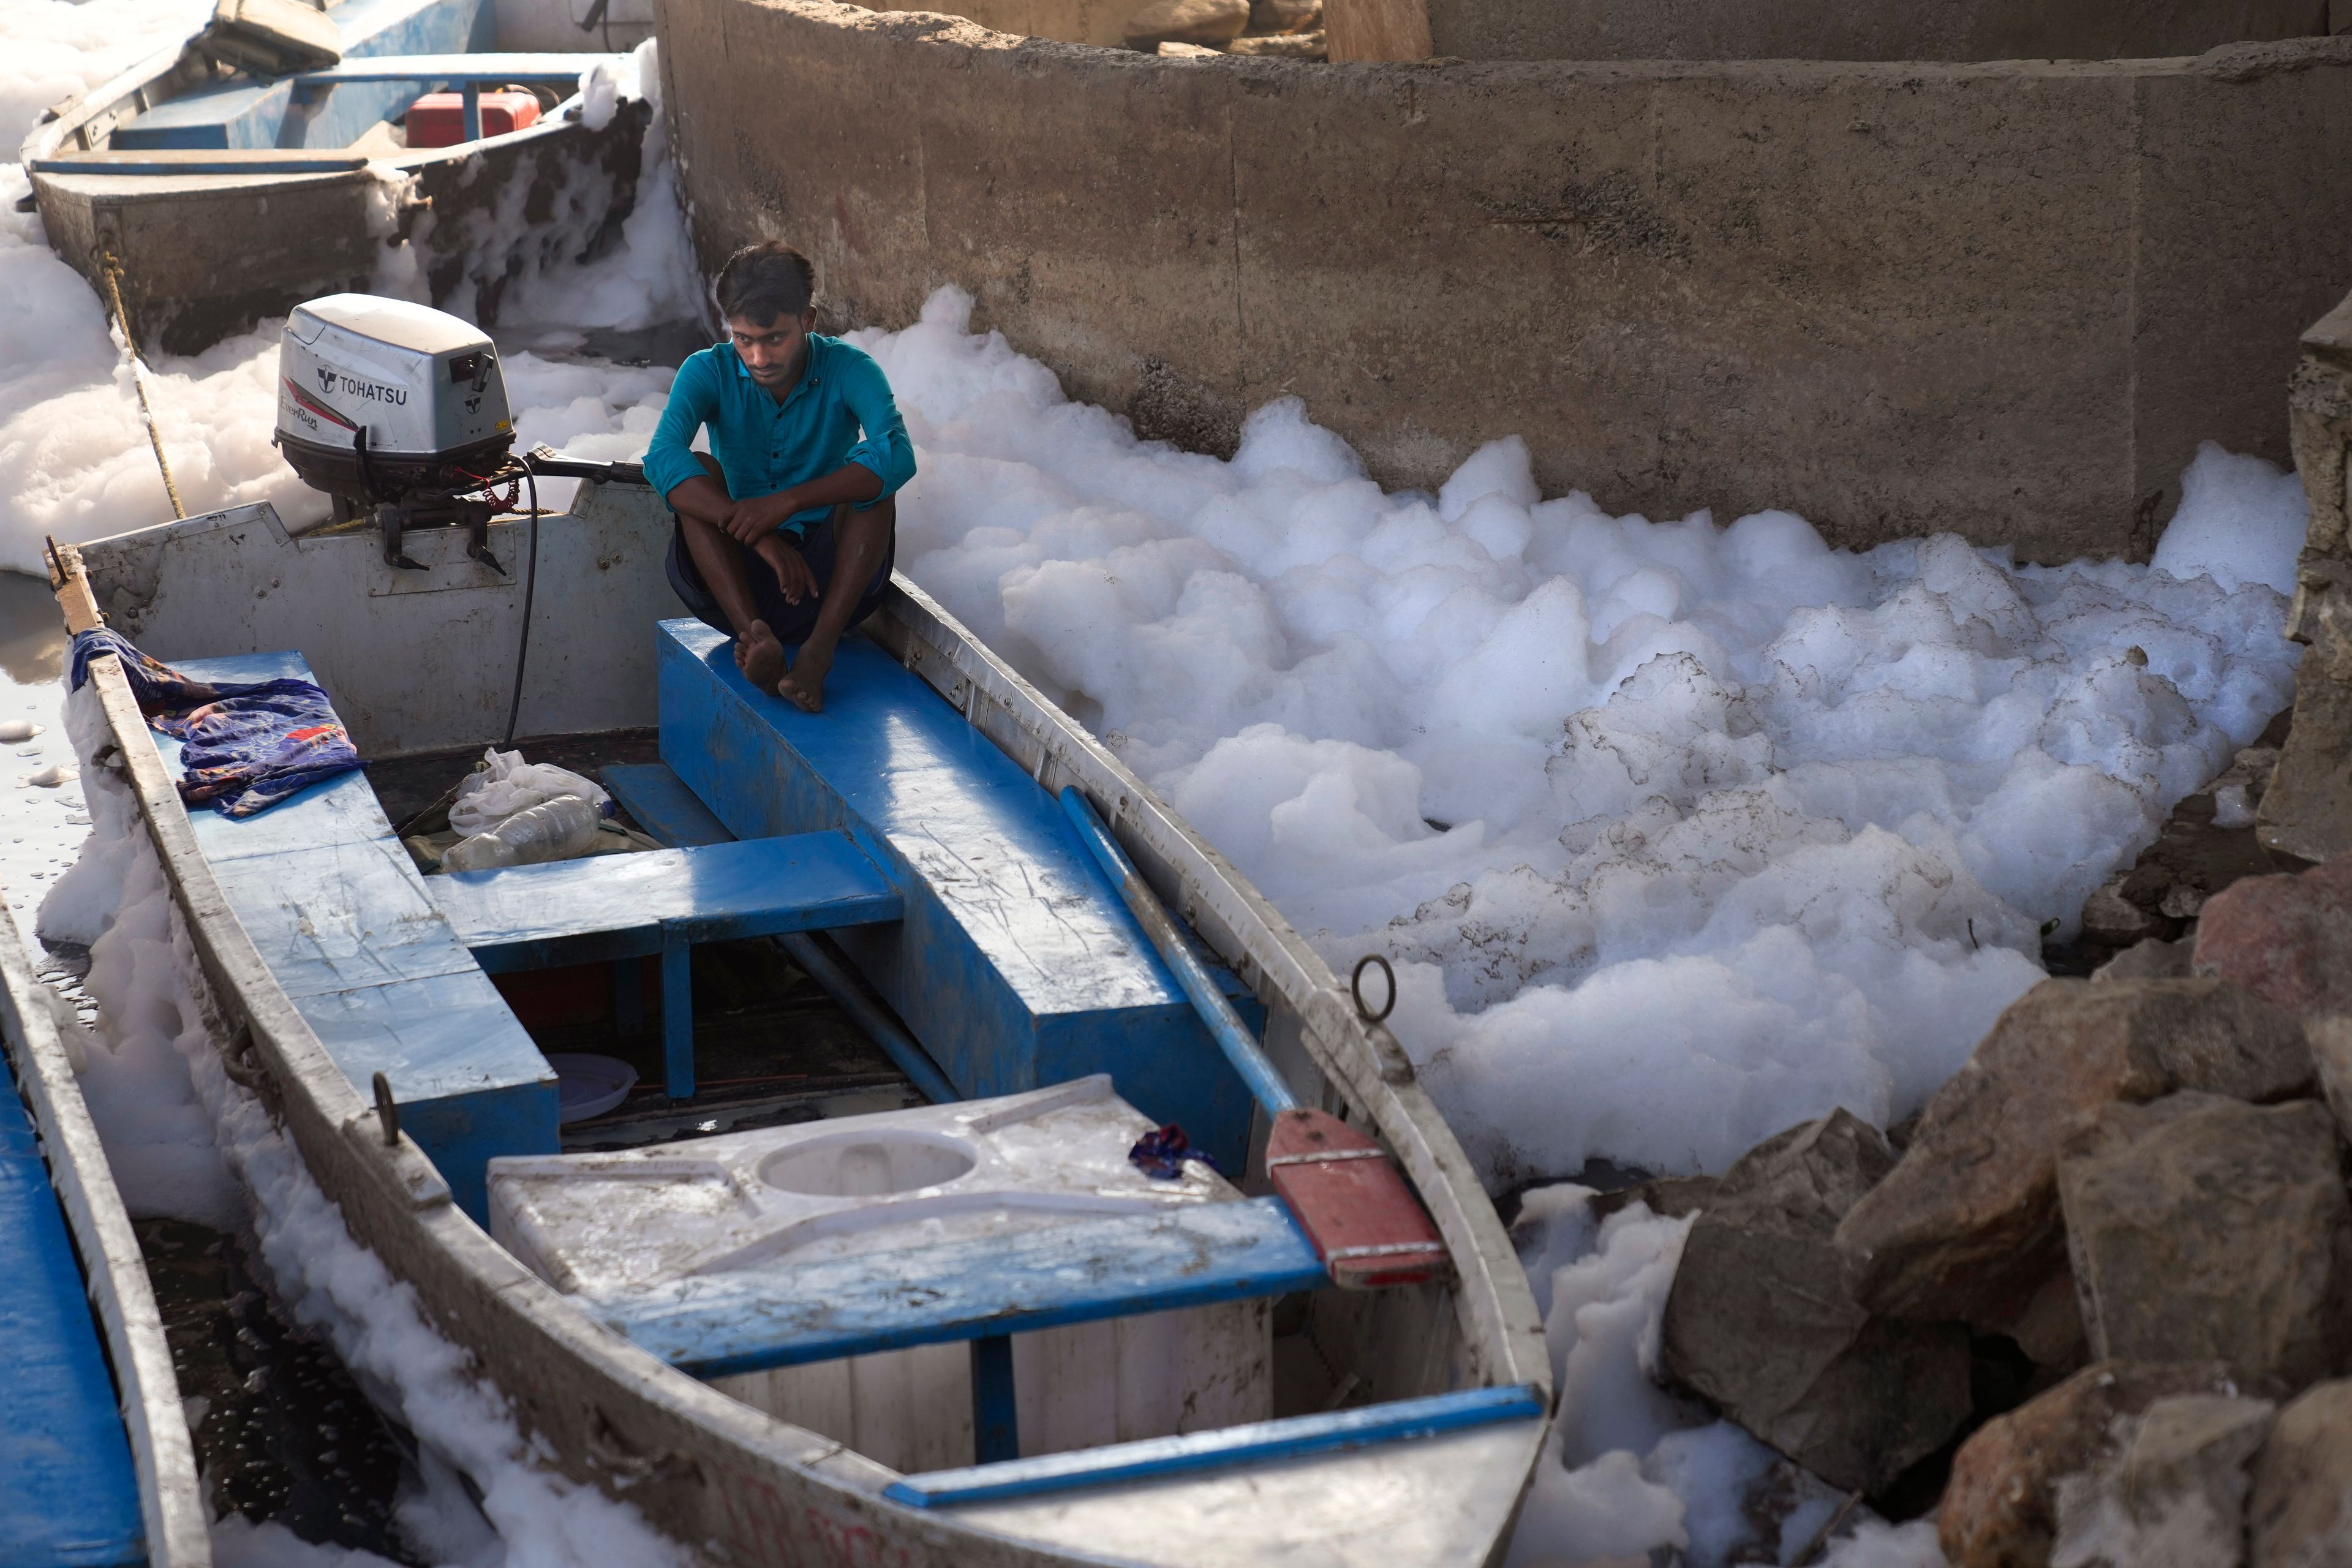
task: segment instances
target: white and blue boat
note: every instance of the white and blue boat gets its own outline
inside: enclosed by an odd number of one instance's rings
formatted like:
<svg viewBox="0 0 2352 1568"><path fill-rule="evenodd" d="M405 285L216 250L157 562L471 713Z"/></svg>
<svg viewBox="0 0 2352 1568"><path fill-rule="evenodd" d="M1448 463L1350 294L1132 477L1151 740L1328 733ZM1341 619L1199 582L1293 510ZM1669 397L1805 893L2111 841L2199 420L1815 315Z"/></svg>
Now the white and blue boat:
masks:
<svg viewBox="0 0 2352 1568"><path fill-rule="evenodd" d="M530 474L580 481L568 510L517 516L437 495L293 537L269 504L248 505L57 552L68 628L107 627L197 680L314 679L369 762L244 819L183 805L179 744L152 734L116 657L91 659L91 684L222 1020L219 1045L275 1111L344 1220L503 1392L548 1464L626 1500L713 1563L1462 1565L1496 1560L1540 1451L1552 1393L1542 1331L1523 1272L1466 1160L1385 1027L1379 974L1339 979L1271 906L1111 753L903 577L836 658L823 713L808 714L746 684L719 633L676 614L662 566L671 520L635 468L538 452ZM525 755L595 776L636 836L626 852L462 872L437 869L434 807L484 749L520 733ZM488 351L418 330L428 357ZM405 319L320 304L395 332Z"/></svg>
<svg viewBox="0 0 2352 1568"><path fill-rule="evenodd" d="M463 292L478 320L494 322L508 281L525 267L573 258L611 237L634 206L649 108L628 55L501 50L494 0L343 0L316 8L299 0L222 0L211 21L193 36L48 111L20 154L51 248L85 276L144 350L192 355L320 293L370 286L392 245L406 244L436 303ZM453 142L429 146L404 122L421 98L444 91L457 108ZM586 104L578 88L601 63L615 91L610 103Z"/></svg>
<svg viewBox="0 0 2352 1568"><path fill-rule="evenodd" d="M0 910L0 1258L7 1258L7 1283L0 1300L0 1561L15 1568L209 1568L207 1519L169 1348L139 1247L79 1088L50 993L33 976L12 920Z"/></svg>

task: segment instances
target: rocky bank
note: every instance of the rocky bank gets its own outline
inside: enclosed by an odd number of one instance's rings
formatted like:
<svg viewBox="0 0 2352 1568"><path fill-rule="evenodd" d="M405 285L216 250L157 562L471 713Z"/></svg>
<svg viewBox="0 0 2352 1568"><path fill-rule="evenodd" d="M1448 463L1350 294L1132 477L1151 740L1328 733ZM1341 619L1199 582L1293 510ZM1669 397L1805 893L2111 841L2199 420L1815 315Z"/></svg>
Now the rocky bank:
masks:
<svg viewBox="0 0 2352 1568"><path fill-rule="evenodd" d="M1958 1568L2234 1568L2352 1564L2352 854L2300 872L2242 876L2200 898L2180 940L2147 939L2081 978L2049 979L2013 1005L1896 1143L1843 1110L1768 1139L1714 1182L1659 1184L1628 1196L1696 1214L1664 1314L1663 1374L1832 1486L1902 1514L1934 1507L1941 1549Z"/></svg>

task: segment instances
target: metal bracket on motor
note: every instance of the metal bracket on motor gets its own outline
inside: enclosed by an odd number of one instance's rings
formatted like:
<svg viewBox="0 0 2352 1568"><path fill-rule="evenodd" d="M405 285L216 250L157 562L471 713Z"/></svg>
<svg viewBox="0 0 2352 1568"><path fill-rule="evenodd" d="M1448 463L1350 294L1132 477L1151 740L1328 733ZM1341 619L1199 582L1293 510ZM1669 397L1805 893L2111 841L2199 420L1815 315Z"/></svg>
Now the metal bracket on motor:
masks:
<svg viewBox="0 0 2352 1568"><path fill-rule="evenodd" d="M488 567L502 577L509 574L489 551L488 531L491 510L486 502L478 508L469 505L467 521L469 541L467 551L468 557Z"/></svg>
<svg viewBox="0 0 2352 1568"><path fill-rule="evenodd" d="M422 572L430 569L410 558L403 551L403 535L407 521L405 509L394 503L382 502L375 507L375 518L383 537L383 559L387 565L397 569Z"/></svg>
<svg viewBox="0 0 2352 1568"><path fill-rule="evenodd" d="M377 504L374 516L383 536L383 557L386 565L404 570L427 571L431 568L406 556L402 546L405 531L418 528L463 526L468 533L466 555L504 577L508 571L495 557L489 547L488 526L498 508L489 501L442 497L432 497Z"/></svg>

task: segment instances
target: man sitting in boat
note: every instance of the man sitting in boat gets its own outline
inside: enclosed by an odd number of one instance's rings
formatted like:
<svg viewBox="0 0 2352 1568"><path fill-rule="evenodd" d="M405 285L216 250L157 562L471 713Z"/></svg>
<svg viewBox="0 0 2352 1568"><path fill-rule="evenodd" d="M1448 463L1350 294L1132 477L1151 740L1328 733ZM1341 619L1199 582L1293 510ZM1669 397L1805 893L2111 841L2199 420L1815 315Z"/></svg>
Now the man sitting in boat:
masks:
<svg viewBox="0 0 2352 1568"><path fill-rule="evenodd" d="M730 338L688 357L680 367L643 467L676 515L666 570L672 586L698 619L734 637L737 664L751 683L814 712L822 709L824 683L840 636L878 608L895 558L895 494L916 471L910 443L883 370L866 353L839 339L813 332L814 266L797 248L772 240L742 247L721 269L715 293ZM712 452L697 453L688 443L707 426Z"/></svg>

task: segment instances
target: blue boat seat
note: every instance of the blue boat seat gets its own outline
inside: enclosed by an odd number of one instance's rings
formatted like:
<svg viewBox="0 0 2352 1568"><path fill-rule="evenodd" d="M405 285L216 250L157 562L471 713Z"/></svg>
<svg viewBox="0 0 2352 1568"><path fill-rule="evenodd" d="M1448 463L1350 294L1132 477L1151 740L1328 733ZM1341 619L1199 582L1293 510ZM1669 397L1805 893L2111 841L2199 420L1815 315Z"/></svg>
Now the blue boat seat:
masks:
<svg viewBox="0 0 2352 1568"><path fill-rule="evenodd" d="M1088 1219L1017 1233L831 1259L784 1258L751 1268L695 1275L583 1300L591 1312L644 1349L699 1377L719 1377L933 1343L970 1342L976 1456L986 1462L1018 1455L1012 1333L1313 1289L1329 1281L1314 1247L1278 1198L1258 1198Z"/></svg>
<svg viewBox="0 0 2352 1568"><path fill-rule="evenodd" d="M727 638L698 620L674 619L657 626L661 760L728 832L744 839L846 828L873 854L906 897L902 921L841 932L838 943L965 1098L990 1098L1108 1071L1121 1096L1157 1122L1175 1122L1226 1169L1241 1169L1255 1104L1141 930L1076 835L1056 799L925 681L866 637L845 637L828 676L824 710L813 714L751 687L735 665Z"/></svg>
<svg viewBox="0 0 2352 1568"><path fill-rule="evenodd" d="M491 973L656 955L661 956L666 1087L672 1100L686 1100L695 1093L689 952L696 943L896 921L903 910L900 893L845 833L819 832L446 875L425 879L430 897L482 969Z"/></svg>
<svg viewBox="0 0 2352 1568"><path fill-rule="evenodd" d="M1313 1289L1329 1281L1314 1247L1278 1198L1182 1205L1055 1225L1022 1232L832 1259L783 1258L749 1268L694 1275L593 1300L589 1309L640 1347L701 1378L726 1376L926 1344L976 1340L1125 1316Z"/></svg>
<svg viewBox="0 0 2352 1568"><path fill-rule="evenodd" d="M365 775L353 771L314 785L252 817L234 820L205 808L190 813L194 836L236 917L294 1006L355 1088L366 1096L375 1072L384 1073L400 1109L402 1127L435 1163L461 1208L487 1222L486 1164L492 1156L552 1153L559 1149L557 1079L537 1047L427 894L425 879L394 834ZM277 652L182 661L176 667L194 679L224 682L315 677L299 652ZM181 742L160 734L155 741L168 769L178 773Z"/></svg>

